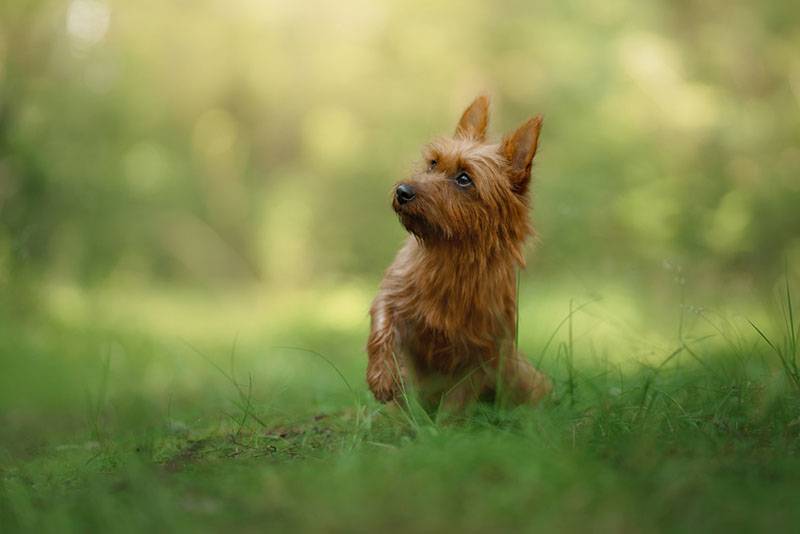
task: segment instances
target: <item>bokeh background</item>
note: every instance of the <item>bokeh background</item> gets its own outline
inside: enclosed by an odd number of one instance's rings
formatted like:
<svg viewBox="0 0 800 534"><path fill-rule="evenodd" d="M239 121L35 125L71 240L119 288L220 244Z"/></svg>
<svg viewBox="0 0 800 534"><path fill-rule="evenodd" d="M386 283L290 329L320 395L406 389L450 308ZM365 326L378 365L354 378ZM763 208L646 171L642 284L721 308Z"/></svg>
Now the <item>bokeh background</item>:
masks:
<svg viewBox="0 0 800 534"><path fill-rule="evenodd" d="M491 131L496 138L537 112L546 117L535 169L535 223L540 234L521 282L521 343L533 355L572 305L586 305L577 341L634 361L686 323L686 310L715 309L756 317L781 276L796 274L800 261L800 8L788 1L513 1L491 2L216 0L5 0L0 7L0 277L3 351L0 390L4 436L41 427L40 411L57 409L59 426L79 419L85 396L135 394L164 412L168 401L198 405L198 392L213 392L213 361L225 361L238 350L247 373L270 394L325 399L331 392L314 386L338 382L323 362L298 348L324 353L360 388L369 301L404 234L389 207L391 185L406 174L426 139L452 131L462 109L481 91L493 96Z"/></svg>

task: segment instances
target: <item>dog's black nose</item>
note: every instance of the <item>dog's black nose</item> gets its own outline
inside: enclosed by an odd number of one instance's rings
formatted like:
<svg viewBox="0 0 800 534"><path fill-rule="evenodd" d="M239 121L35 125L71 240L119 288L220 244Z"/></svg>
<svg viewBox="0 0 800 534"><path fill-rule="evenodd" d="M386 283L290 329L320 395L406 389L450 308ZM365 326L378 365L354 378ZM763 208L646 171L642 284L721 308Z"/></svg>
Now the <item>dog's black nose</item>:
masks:
<svg viewBox="0 0 800 534"><path fill-rule="evenodd" d="M396 188L395 194L397 200L400 204L404 204L414 199L416 195L414 188L410 185L406 184L399 184Z"/></svg>

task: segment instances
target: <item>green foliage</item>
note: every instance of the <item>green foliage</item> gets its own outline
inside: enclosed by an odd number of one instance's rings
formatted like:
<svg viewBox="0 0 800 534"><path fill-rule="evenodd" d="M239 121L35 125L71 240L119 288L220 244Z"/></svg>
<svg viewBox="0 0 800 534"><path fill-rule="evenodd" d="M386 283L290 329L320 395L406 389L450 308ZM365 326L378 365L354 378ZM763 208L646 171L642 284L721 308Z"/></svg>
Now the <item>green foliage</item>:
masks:
<svg viewBox="0 0 800 534"><path fill-rule="evenodd" d="M493 3L357 2L335 7L327 2L240 3L223 9L210 2L194 3L192 9L163 2L142 7L128 0L10 1L0 8L0 252L3 274L35 272L97 284L119 276L197 284L265 282L303 284L310 280L376 275L388 262L402 233L388 208L388 191L418 156L418 147L433 135L451 132L462 108L481 90L494 96L492 128L497 137L536 112L545 114L545 129L536 167L536 219L543 241L537 252L539 274L559 273L566 262L576 271L601 269L603 276L632 276L650 280L664 260L691 267L710 277L726 274L740 281L754 272L773 273L787 254L800 264L800 205L798 103L796 8L776 2L545 2L495 7Z"/></svg>

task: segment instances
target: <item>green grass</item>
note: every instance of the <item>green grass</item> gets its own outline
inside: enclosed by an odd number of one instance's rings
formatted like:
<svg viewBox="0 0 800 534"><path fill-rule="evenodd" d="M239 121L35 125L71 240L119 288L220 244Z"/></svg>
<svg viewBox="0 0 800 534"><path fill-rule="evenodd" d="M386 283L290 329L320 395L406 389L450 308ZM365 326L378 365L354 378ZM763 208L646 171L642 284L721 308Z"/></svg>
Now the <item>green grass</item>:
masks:
<svg viewBox="0 0 800 534"><path fill-rule="evenodd" d="M757 313L753 319L682 308L675 332L655 340L643 334L635 343L603 341L601 324L614 323L620 339L627 339L623 318L593 301L575 301L548 322L522 310L520 346L555 379L557 395L541 408L506 410L481 405L458 421L437 423L419 412L385 408L371 401L362 381L364 324L336 327L325 321L295 322L260 334L248 333L222 341L176 338L102 320L67 323L57 315L3 316L0 326L0 490L0 532L177 531L501 531L790 531L800 524L800 402L794 374L798 364L797 323L787 289L779 317L771 322Z"/></svg>

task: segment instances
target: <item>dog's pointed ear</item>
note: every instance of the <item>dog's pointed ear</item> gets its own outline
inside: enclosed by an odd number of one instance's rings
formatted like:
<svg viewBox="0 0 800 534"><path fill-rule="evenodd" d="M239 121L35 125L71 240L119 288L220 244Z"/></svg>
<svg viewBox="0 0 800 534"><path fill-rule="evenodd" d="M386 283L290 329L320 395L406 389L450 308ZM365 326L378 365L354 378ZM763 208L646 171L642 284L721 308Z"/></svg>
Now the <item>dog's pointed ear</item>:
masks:
<svg viewBox="0 0 800 534"><path fill-rule="evenodd" d="M530 181L532 162L536 152L542 124L542 115L538 115L528 120L515 131L504 138L500 149L501 153L510 164L511 170L510 178L513 190L518 194L523 195L527 193Z"/></svg>
<svg viewBox="0 0 800 534"><path fill-rule="evenodd" d="M455 138L472 139L479 141L485 140L489 117L489 98L485 95L481 95L475 99L463 113L455 131Z"/></svg>

